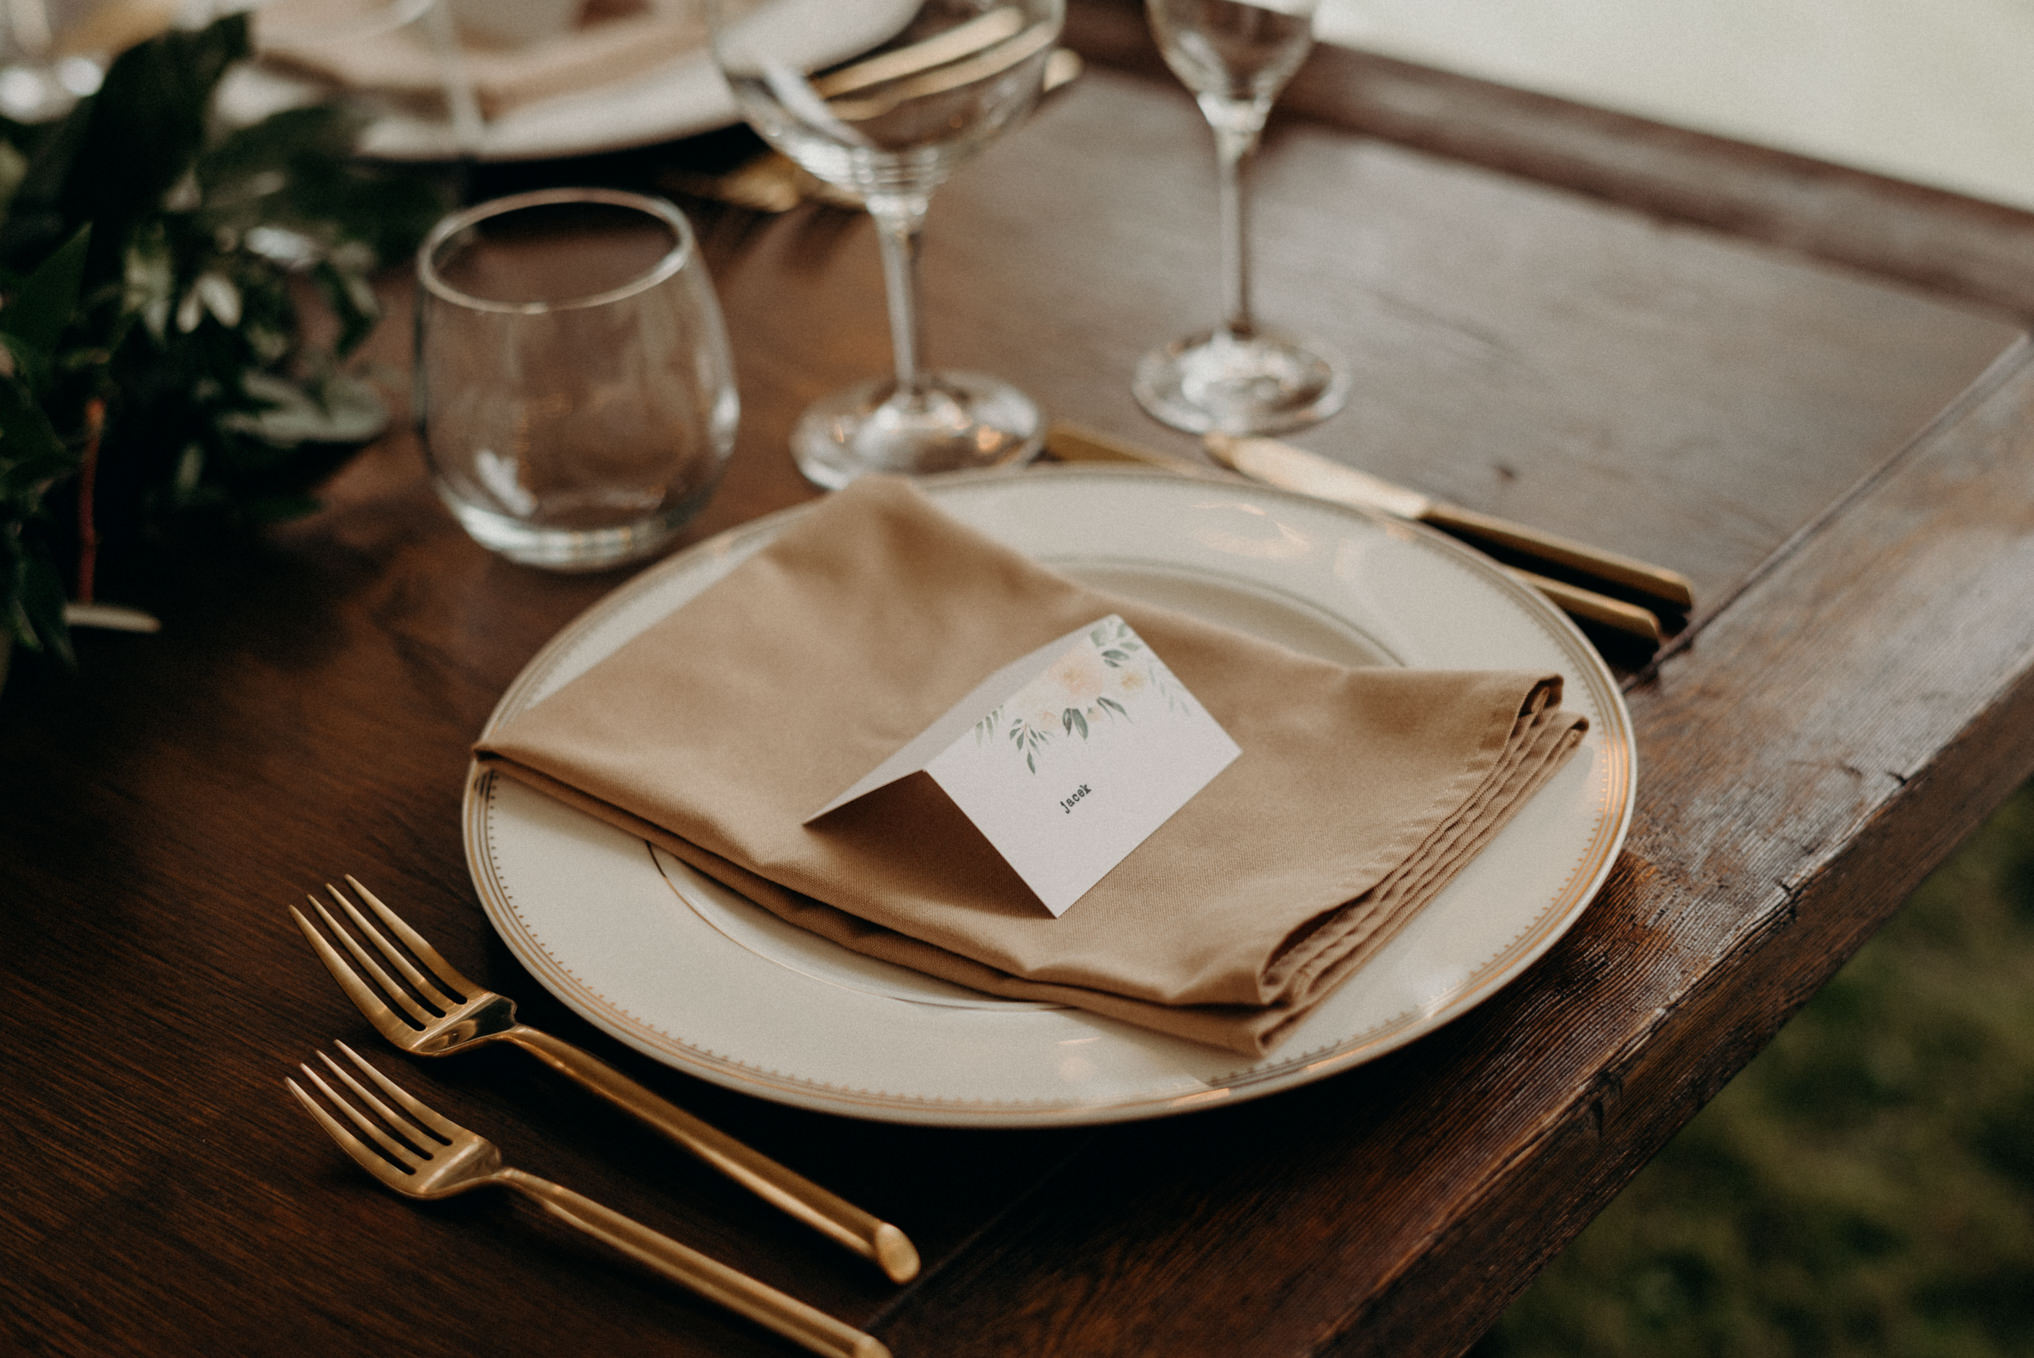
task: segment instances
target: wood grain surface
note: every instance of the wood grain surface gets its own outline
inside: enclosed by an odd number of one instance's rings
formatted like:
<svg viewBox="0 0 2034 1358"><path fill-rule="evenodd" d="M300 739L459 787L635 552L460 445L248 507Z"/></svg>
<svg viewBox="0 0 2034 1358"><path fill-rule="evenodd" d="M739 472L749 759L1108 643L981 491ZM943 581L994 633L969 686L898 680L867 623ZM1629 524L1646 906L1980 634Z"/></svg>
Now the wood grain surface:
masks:
<svg viewBox="0 0 2034 1358"><path fill-rule="evenodd" d="M1694 224L1799 253L2034 316L2034 212L1762 147L1359 50L1321 47L1279 101L1285 112L1631 207L1665 220ZM1163 68L1144 28L1141 0L1106 0L1074 7L1069 30L1088 57L1163 79Z"/></svg>
<svg viewBox="0 0 2034 1358"><path fill-rule="evenodd" d="M567 1183L885 1337L900 1355L1457 1353L2033 763L2034 370L2003 313L1774 247L1294 115L1276 122L1257 181L1263 314L1341 346L1358 377L1349 410L1302 441L1460 501L1660 560L1695 577L1702 607L1656 666L1632 675L1640 770L1638 822L1612 883L1575 932L1518 983L1461 1021L1376 1064L1270 1100L1153 1124L1019 1134L900 1128L800 1113L701 1084L611 1044L545 994L491 934L472 896L456 828L467 746L500 693L548 636L626 576L549 576L497 561L466 540L428 491L413 439L391 435L334 478L322 513L252 543L208 542L111 582L167 624L159 637L85 635L75 676L17 666L0 711L0 1345L29 1353L784 1354L785 1347L495 1197L416 1206L380 1190L329 1146L282 1091L281 1076L329 1038L350 1040L530 1170ZM924 279L933 359L1015 377L1060 416L1185 450L1132 406L1127 371L1141 349L1205 321L1215 305L1211 147L1179 89L1128 64L1095 70L943 190L932 215ZM660 1091L913 1232L929 1267L900 1290L508 1051L421 1064L383 1048L307 953L283 907L344 871L361 875L467 971ZM873 238L861 219L813 208L772 220L693 205L735 340L745 413L736 461L690 541L808 496L783 443L801 403L888 361ZM545 177L645 183L698 150L681 144L626 158L494 172L484 186ZM403 283L377 358L401 372Z"/></svg>

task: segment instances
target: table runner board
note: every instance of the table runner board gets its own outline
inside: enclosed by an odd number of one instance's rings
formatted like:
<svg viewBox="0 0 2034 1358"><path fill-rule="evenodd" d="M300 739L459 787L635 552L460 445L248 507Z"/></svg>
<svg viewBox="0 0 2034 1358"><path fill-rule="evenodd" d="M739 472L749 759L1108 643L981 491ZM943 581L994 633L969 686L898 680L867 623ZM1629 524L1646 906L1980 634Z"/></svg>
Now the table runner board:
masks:
<svg viewBox="0 0 2034 1358"><path fill-rule="evenodd" d="M1692 576L1700 603L1716 603L1753 567L1907 441L2009 344L2017 328L1999 315L1794 258L1296 119L1274 121L1253 182L1258 315L1339 347L1354 374L1347 408L1292 441L1453 501L1664 564ZM1052 415L1193 457L1193 439L1156 426L1135 407L1125 376L1148 346L1207 323L1219 304L1211 140L1183 89L1099 68L956 179L934 205L923 258L932 361L1004 374L1038 395ZM888 363L877 252L869 225L853 218L791 217L747 238L716 260L715 277L732 314L745 401L742 447L750 463L776 464L789 491L788 422L807 399ZM795 305L781 304L785 276L796 277Z"/></svg>
<svg viewBox="0 0 2034 1358"><path fill-rule="evenodd" d="M2034 212L1702 132L1362 50L1320 46L1281 97L1280 108L1338 127L1630 206L1659 216L1751 239L2034 317ZM1070 9L1067 40L1090 59L1163 79L1163 68L1145 30L1141 0L1091 0Z"/></svg>
<svg viewBox="0 0 2034 1358"><path fill-rule="evenodd" d="M1429 1039L1368 1067L1269 1105L1241 1105L1189 1124L1105 1132L1013 1223L979 1245L881 1330L901 1350L927 1350L933 1336L996 1327L1002 1352L1224 1354L1220 1329L1247 1296L1265 1354L1450 1355L1466 1347L1530 1278L1887 918L1924 874L2034 769L2034 503L2025 478L2034 447L2034 358L2022 353L2007 380L1958 423L1918 445L1838 521L1816 534L1630 696L1642 766L1635 828L1617 872L1581 924L1521 983Z"/></svg>
<svg viewBox="0 0 2034 1358"><path fill-rule="evenodd" d="M1326 332L1360 363L1352 409L1306 441L1330 452L1358 428L1371 466L1467 502L1654 555L1693 574L1712 609L1752 582L1638 691L1641 814L1625 865L1572 940L1492 1005L1373 1068L1241 1109L1096 1132L960 1133L853 1123L781 1109L699 1084L594 1036L516 967L474 904L455 832L466 744L531 652L621 577L548 578L484 556L431 499L409 438L393 436L340 474L324 512L247 551L211 551L138 587L169 627L156 639L87 635L78 677L21 675L0 706L0 849L9 865L0 903L0 1336L60 1352L314 1351L402 1342L409 1352L777 1354L781 1346L490 1201L414 1209L364 1182L285 1100L279 1077L318 1042L367 1031L305 951L281 907L323 877L358 872L475 977L736 1134L912 1230L931 1265L926 1281L898 1294L628 1124L503 1055L392 1066L525 1162L920 1353L999 1352L1024 1333L1060 1338L1059 1352L1141 1352L1179 1316L1210 1319L1209 1353L1262 1330L1268 1352L1358 1351L1375 1334L1456 1348L1780 1020L2028 761L2018 741L1979 739L2020 709L2027 619L1980 638L1963 587L1997 582L1970 548L2022 539L2027 493L2007 475L2029 379L2014 366L1944 431L1899 454L2010 342L1995 318L1541 187L1286 119L1266 150L1259 215L1265 314ZM1066 417L1163 442L1123 389L1132 355L1207 313L1214 251L1205 129L1177 89L1096 71L948 188L933 211L925 294L935 356L1006 372ZM696 537L807 496L781 444L802 400L887 361L872 241L860 220L814 213L764 224L732 213L705 224L744 383L741 451ZM1768 680L1886 743L1828 769L1828 733L1760 700ZM1940 618L1961 641L1944 655L1876 654L1874 628ZM431 1296L406 1282L410 1260L455 1251ZM1406 1168L1389 1186L1364 1166L1389 1156ZM1769 804L1736 797L1742 778L1775 789ZM1869 690L1843 668L1892 665ZM400 318L380 338L400 357Z"/></svg>

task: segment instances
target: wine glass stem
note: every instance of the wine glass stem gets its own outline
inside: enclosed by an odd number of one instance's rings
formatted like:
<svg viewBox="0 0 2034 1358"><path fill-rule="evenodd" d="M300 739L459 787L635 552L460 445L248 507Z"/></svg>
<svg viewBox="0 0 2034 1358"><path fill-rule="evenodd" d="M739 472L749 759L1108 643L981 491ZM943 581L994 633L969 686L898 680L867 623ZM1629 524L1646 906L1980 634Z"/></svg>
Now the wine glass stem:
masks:
<svg viewBox="0 0 2034 1358"><path fill-rule="evenodd" d="M929 200L923 195L870 196L866 204L875 222L882 255L889 323L893 347L897 398L910 402L921 400L926 389L921 371L922 333L917 297L918 267L922 231Z"/></svg>
<svg viewBox="0 0 2034 1358"><path fill-rule="evenodd" d="M1254 334L1251 305L1244 174L1253 156L1268 110L1268 101L1230 99L1210 96L1199 101L1215 134L1224 298L1223 331L1234 338L1247 338Z"/></svg>

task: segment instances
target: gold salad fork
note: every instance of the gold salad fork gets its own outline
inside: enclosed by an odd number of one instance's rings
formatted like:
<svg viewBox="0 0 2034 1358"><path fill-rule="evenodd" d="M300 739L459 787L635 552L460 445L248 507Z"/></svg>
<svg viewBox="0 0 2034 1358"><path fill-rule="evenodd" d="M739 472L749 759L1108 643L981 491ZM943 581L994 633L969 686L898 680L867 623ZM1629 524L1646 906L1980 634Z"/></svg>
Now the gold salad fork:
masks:
<svg viewBox="0 0 2034 1358"><path fill-rule="evenodd" d="M917 1274L920 1256L906 1234L679 1108L578 1047L516 1021L514 1002L467 979L387 906L349 874L344 880L408 951L408 957L341 891L327 883L327 893L408 987L398 983L317 897L307 898L345 955L298 908L290 907L297 924L342 989L374 1027L395 1046L416 1056L442 1056L492 1041L507 1041L665 1134L683 1148L794 1217L877 1264L893 1282L903 1283Z"/></svg>
<svg viewBox="0 0 2034 1358"><path fill-rule="evenodd" d="M497 1146L430 1109L341 1042L336 1045L401 1113L323 1051L316 1053L333 1076L353 1094L350 1099L306 1062L298 1070L359 1133L355 1134L291 1077L285 1085L341 1148L383 1184L406 1196L433 1200L491 1184L508 1188L533 1200L549 1214L676 1281L695 1292L829 1358L889 1358L889 1350L875 1338L570 1189L506 1165Z"/></svg>

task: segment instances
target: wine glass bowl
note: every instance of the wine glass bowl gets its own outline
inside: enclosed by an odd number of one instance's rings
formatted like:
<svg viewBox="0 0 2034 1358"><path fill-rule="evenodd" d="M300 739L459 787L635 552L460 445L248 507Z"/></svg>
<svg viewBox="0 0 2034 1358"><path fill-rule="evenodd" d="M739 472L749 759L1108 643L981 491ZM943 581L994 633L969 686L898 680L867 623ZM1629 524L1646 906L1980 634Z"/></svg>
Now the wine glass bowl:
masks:
<svg viewBox="0 0 2034 1358"><path fill-rule="evenodd" d="M1198 97L1272 102L1301 64L1312 47L1312 4L1282 8L1237 0L1215 3L1210 0L1148 4L1148 16L1163 59L1181 82Z"/></svg>
<svg viewBox="0 0 2034 1358"><path fill-rule="evenodd" d="M1152 350L1138 362L1132 391L1148 413L1162 422L1195 433L1251 434L1277 432L1317 422L1338 410L1347 396L1346 364L1322 345L1261 327L1252 312L1242 176L1275 98L1311 50L1314 0L1145 0L1150 25L1166 63L1195 97L1216 138L1225 314L1219 325Z"/></svg>
<svg viewBox="0 0 2034 1358"><path fill-rule="evenodd" d="M957 166L1020 119L1034 103L1064 14L1059 0L708 0L713 55L743 117L762 137L816 177L859 195L874 219L882 247L895 376L868 381L824 398L804 413L792 433L792 454L806 478L833 489L871 470L914 475L1015 463L1037 452L1044 420L1030 398L1000 379L976 373L925 371L916 291L919 240L931 194Z"/></svg>

